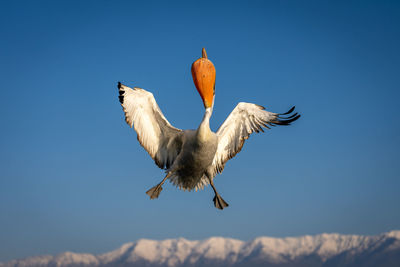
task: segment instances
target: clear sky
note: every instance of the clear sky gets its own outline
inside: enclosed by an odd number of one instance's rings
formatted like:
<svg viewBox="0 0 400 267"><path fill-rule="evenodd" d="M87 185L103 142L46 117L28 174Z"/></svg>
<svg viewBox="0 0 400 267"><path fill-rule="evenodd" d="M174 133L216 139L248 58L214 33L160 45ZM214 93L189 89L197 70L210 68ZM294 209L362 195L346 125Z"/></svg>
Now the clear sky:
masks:
<svg viewBox="0 0 400 267"><path fill-rule="evenodd" d="M396 1L191 1L179 2L125 1L2 1L0 5L0 241L0 261L41 254L53 254L65 251L100 253L113 249L124 243L142 238L159 239L182 237L190 239L202 239L211 236L231 237L246 240L263 235L281 237L330 232L371 235L400 228L400 121L399 117L400 53L400 3ZM258 103L275 112L283 112L295 104L302 117L293 126L277 127L263 134L253 134L239 154L227 164L223 174L215 178L217 188L230 207L222 211L213 208L211 188L191 193L180 191L167 182L159 198L151 201L144 192L163 179L163 174L136 140L136 133L125 124L117 95L117 81L144 88L152 92L168 120L179 129L196 128L204 115L202 102L193 84L190 69L191 63L201 56L203 46L217 69L216 100L211 126L215 132L239 101Z"/></svg>

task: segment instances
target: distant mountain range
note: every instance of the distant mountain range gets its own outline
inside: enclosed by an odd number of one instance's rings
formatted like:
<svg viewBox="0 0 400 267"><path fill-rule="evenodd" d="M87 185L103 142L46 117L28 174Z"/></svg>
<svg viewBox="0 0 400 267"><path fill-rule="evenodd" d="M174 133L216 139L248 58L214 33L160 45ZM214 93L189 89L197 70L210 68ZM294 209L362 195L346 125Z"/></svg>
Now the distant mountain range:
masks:
<svg viewBox="0 0 400 267"><path fill-rule="evenodd" d="M329 267L333 266L350 267L360 266L367 267L377 266L382 267L400 267L400 231L392 231L387 233L374 236L366 236L331 234L323 234L312 236L308 236L281 238L262 237L246 242L230 238L214 237L199 241L192 241L181 238L159 241L142 239L132 243L128 243L113 251L99 255L86 254L67 252L54 256L38 256L19 260L15 260L5 263L0 263L0 267L112 267L126 267L130 266L151 267L159 266L180 267L215 267L219 266L244 267L278 266L283 267Z"/></svg>

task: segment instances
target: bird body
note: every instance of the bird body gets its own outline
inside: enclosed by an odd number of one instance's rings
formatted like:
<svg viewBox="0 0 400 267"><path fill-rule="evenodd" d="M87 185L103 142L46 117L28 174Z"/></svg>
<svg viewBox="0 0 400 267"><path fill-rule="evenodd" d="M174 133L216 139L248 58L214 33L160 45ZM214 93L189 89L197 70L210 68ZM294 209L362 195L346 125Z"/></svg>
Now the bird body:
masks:
<svg viewBox="0 0 400 267"><path fill-rule="evenodd" d="M215 176L223 171L226 162L240 151L245 141L251 133L262 131L270 126L281 125L287 125L301 117L296 113L289 115L294 111L294 107L287 112L282 114L267 112L264 107L255 104L240 102L221 126L216 133L211 131L209 124L214 104L215 82L215 70L203 47L203 56L192 64L192 74L197 89L202 97L205 110L203 119L196 130L187 130L183 131L172 126L163 115L152 94L144 89L137 88L133 89L119 83L120 101L124 111L126 122L136 130L139 141L160 168L165 169L166 175L160 183L146 192L151 199L158 198L164 182L168 179L179 188L185 190L199 190L210 184L215 192L214 204L219 210L229 206L218 193L213 182Z"/></svg>
<svg viewBox="0 0 400 267"><path fill-rule="evenodd" d="M208 169L212 164L218 144L218 139L215 133L211 132L209 133L201 133L200 128L197 130L189 130L184 132L182 149L176 160L170 170L173 171L173 177L171 177L172 182L182 189L190 191L197 188L202 185L201 181L203 177L205 183L207 181L204 176L206 175Z"/></svg>

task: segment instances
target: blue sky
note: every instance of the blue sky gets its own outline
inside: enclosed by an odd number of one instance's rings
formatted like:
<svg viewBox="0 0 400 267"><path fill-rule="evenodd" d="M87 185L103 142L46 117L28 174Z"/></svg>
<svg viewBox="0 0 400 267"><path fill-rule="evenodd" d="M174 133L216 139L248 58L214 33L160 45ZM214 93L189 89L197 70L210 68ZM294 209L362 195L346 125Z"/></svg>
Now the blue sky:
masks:
<svg viewBox="0 0 400 267"><path fill-rule="evenodd" d="M0 5L0 121L0 261L41 254L53 254L65 251L100 253L116 248L123 243L143 238L160 239L180 237L200 239L216 235L246 240L263 235L280 237L331 232L371 235L400 228L400 176L400 121L398 115L400 56L400 3L395 1L243 1L221 2L196 1L174 2L94 1L3 1ZM206 47L208 55L217 68L216 101L210 127L215 131L239 101L258 103L275 112L284 112L293 104L303 116L291 127L282 127L250 137L240 154L228 163L223 173L215 179L216 188L231 206L221 212L213 207L211 187L196 193L180 192L168 182L158 200L150 201L144 192L159 182L163 175L137 141L135 133L125 124L117 96L117 81L152 91L167 119L178 128L196 128L203 116L203 105L193 84L190 72L191 63L201 56L201 47Z"/></svg>

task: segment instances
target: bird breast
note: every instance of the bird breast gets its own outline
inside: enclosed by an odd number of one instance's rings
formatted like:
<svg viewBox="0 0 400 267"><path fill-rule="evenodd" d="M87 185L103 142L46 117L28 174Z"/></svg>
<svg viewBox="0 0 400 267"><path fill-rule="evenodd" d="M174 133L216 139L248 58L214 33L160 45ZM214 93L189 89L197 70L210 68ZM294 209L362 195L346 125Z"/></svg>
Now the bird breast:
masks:
<svg viewBox="0 0 400 267"><path fill-rule="evenodd" d="M203 175L207 168L212 164L217 148L218 143L218 139L215 133L210 132L207 138L200 138L197 131L189 130L191 131L185 131L185 136L183 145L182 150L177 160L178 160L179 169L178 173L180 178L191 177L189 178L200 179Z"/></svg>

